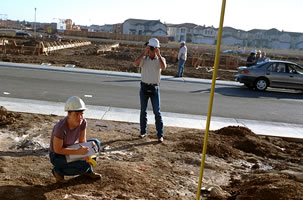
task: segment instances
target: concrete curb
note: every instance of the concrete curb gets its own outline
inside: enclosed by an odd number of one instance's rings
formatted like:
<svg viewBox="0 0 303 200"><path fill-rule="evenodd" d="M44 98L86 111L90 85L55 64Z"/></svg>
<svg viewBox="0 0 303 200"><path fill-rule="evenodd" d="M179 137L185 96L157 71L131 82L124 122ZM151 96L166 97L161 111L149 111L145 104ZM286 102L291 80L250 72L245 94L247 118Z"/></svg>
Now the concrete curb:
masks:
<svg viewBox="0 0 303 200"><path fill-rule="evenodd" d="M112 71L96 70L90 69L76 68L72 68L56 66L30 64L10 63L8 62L0 62L0 67L9 67L25 69L33 69L49 71L67 72L80 73L89 74L102 75L116 77L114 76L122 77L126 77L130 78L141 79L141 75L139 73L119 72ZM162 75L161 78L162 81L168 81L181 82L192 83L211 84L212 80L205 79L191 78L175 78L171 76L166 76ZM243 84L237 82L229 81L216 80L216 84L218 85L235 86L242 86Z"/></svg>

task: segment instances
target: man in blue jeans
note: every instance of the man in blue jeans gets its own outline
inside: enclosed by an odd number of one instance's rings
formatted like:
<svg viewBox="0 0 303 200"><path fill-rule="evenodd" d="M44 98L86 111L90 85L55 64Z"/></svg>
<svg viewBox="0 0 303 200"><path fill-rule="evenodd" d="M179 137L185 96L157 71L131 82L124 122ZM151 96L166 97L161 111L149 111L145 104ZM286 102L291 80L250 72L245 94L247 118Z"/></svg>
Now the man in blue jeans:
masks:
<svg viewBox="0 0 303 200"><path fill-rule="evenodd" d="M180 44L180 49L178 55L178 61L179 59L178 67L178 71L176 75L175 74L176 79L178 77L183 77L184 70L184 66L187 58L187 47L185 45L185 41L181 41Z"/></svg>
<svg viewBox="0 0 303 200"><path fill-rule="evenodd" d="M152 106L153 108L153 112L155 116L155 121L157 133L158 141L163 143L163 122L160 110L160 81L161 71L166 69L166 62L165 58L161 56L160 51L160 44L159 40L155 38L151 38L148 42L146 47L143 53L136 59L135 63L137 67L141 67L141 72L140 95L140 103L141 107L140 114L140 137L143 138L146 136L147 130L147 116L148 100L151 99Z"/></svg>
<svg viewBox="0 0 303 200"><path fill-rule="evenodd" d="M57 182L65 182L64 177L65 176L84 175L90 178L96 179L100 179L101 175L93 172L93 168L90 161L89 162L89 157L84 157L84 159L71 162L67 162L66 155L83 155L87 154L89 150L88 147L81 146L77 149L68 148L68 146L75 144L78 140L79 143L92 142L98 148L97 151L100 152L100 141L96 139L86 140L86 134L87 122L83 115L86 108L84 102L80 98L76 96L71 96L67 101L65 105L65 111L69 112L65 118L61 120L54 126L50 140L50 160L54 167L52 170L52 173L55 178Z"/></svg>

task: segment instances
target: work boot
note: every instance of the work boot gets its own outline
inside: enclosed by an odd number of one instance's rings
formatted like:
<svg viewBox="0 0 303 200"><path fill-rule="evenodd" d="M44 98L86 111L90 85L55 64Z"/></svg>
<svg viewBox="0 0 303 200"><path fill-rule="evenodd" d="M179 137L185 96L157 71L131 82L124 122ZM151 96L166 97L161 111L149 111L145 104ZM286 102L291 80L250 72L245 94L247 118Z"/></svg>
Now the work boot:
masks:
<svg viewBox="0 0 303 200"><path fill-rule="evenodd" d="M101 179L102 177L102 175L94 172L90 172L86 173L83 175L93 179Z"/></svg>
<svg viewBox="0 0 303 200"><path fill-rule="evenodd" d="M54 168L52 171L52 173L56 180L56 182L61 183L65 183L66 181L65 179L64 181L64 176L62 176L55 172Z"/></svg>

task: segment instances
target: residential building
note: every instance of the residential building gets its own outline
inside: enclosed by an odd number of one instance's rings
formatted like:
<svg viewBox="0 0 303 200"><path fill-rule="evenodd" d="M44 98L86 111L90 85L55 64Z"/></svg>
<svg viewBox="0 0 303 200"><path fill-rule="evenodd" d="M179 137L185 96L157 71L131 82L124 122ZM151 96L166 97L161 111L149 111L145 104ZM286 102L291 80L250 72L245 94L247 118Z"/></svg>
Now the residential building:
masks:
<svg viewBox="0 0 303 200"><path fill-rule="evenodd" d="M167 35L167 26L158 20L151 20L133 19L127 19L127 20L123 22L122 29L122 33L125 34L144 35L151 36L155 36L166 37Z"/></svg>
<svg viewBox="0 0 303 200"><path fill-rule="evenodd" d="M72 20L71 19L67 19L65 20L66 26L66 30L72 30Z"/></svg>
<svg viewBox="0 0 303 200"><path fill-rule="evenodd" d="M104 24L106 25L101 26L101 30L106 33L112 33L112 29L113 25L109 24Z"/></svg>
<svg viewBox="0 0 303 200"><path fill-rule="evenodd" d="M181 24L168 24L167 27L168 31L167 29L169 39L173 41L183 41L183 40L188 42L192 42L193 30L193 28L197 26L196 24L188 23L185 23Z"/></svg>
<svg viewBox="0 0 303 200"><path fill-rule="evenodd" d="M81 27L84 29L88 29L89 32L98 32L103 31L102 26L98 25L91 25L87 27Z"/></svg>
<svg viewBox="0 0 303 200"><path fill-rule="evenodd" d="M194 27L193 32L192 41L193 43L208 44L214 44L216 43L217 35L217 28L216 30L213 26L209 27L205 27L205 25L203 26L198 26Z"/></svg>
<svg viewBox="0 0 303 200"><path fill-rule="evenodd" d="M113 24L112 27L112 31L113 33L117 33L122 34L122 23L116 23L118 24Z"/></svg>
<svg viewBox="0 0 303 200"><path fill-rule="evenodd" d="M66 29L66 22L65 24L66 20L64 19L58 19L59 20L56 22L52 22L51 25L51 29L56 30L59 32L64 32ZM57 19L57 18L55 18L53 19Z"/></svg>

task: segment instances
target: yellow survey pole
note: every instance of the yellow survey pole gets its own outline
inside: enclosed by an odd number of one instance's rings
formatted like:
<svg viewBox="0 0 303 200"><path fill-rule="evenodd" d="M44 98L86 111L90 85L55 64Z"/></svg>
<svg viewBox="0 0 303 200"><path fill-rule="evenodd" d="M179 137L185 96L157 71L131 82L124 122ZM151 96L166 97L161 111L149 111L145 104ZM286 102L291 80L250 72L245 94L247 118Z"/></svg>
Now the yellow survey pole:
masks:
<svg viewBox="0 0 303 200"><path fill-rule="evenodd" d="M207 147L209 131L211 115L212 113L212 109L214 94L216 79L217 70L219 62L220 50L222 33L224 17L225 10L226 0L222 0L221 14L219 28L217 43L216 51L216 55L215 59L214 68L212 79L211 91L210 96L209 103L207 120L203 147L201 163L199 181L197 191L197 193L196 200L200 200L200 196L202 181L204 168L205 158Z"/></svg>

